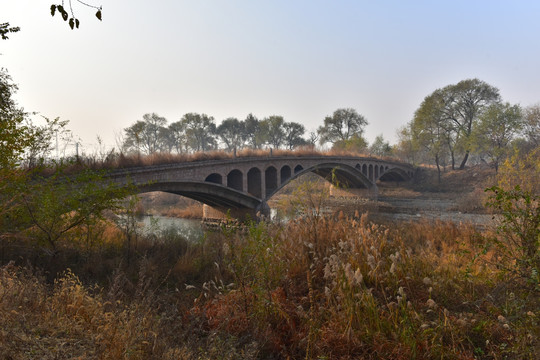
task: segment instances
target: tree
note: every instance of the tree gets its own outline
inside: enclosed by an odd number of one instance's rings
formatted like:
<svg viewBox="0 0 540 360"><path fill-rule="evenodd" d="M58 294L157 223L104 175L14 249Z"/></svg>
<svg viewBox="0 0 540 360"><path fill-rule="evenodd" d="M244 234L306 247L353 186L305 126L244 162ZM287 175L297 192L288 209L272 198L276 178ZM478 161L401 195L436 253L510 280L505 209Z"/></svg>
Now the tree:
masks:
<svg viewBox="0 0 540 360"><path fill-rule="evenodd" d="M472 136L477 149L488 156L494 165L497 173L501 160L507 156L509 150L509 146L514 137L523 128L523 119L521 109L519 105L511 105L507 102L505 103L495 103L490 105L480 116L479 122L473 130Z"/></svg>
<svg viewBox="0 0 540 360"><path fill-rule="evenodd" d="M459 141L464 151L464 156L459 167L460 169L464 169L468 159L472 145L471 142L471 136L473 128L483 111L490 105L500 101L500 95L498 89L478 79L466 79L454 85L449 85L441 90L444 101L440 104L443 110L445 119L455 125L454 134Z"/></svg>
<svg viewBox="0 0 540 360"><path fill-rule="evenodd" d="M206 151L215 149L217 145L215 136L216 132L216 126L214 120L214 118L205 114L187 113L182 117L181 121L186 130L187 143L193 151Z"/></svg>
<svg viewBox="0 0 540 360"><path fill-rule="evenodd" d="M440 184L441 178L441 163L444 152L446 136L445 119L443 99L437 91L425 98L420 106L416 111L411 124L411 130L412 140L416 147L424 149L435 162L438 172L438 181Z"/></svg>
<svg viewBox="0 0 540 360"><path fill-rule="evenodd" d="M17 210L17 227L36 240L37 244L43 246L54 255L57 251L57 244L60 239L74 229L84 225L87 231L100 220L103 220L103 211L108 210L116 211L122 207L118 200L130 194L130 189L105 180L104 173L86 169L71 175L66 175L64 165L54 168L54 173L50 176L43 176L38 173L29 181L22 182L19 186L23 206Z"/></svg>
<svg viewBox="0 0 540 360"><path fill-rule="evenodd" d="M346 140L341 140L337 141L333 144L332 149L345 151L352 152L363 152L367 148L368 144L367 140L361 135L356 134Z"/></svg>
<svg viewBox="0 0 540 360"><path fill-rule="evenodd" d="M244 136L248 144L254 149L260 149L264 143L264 137L261 130L261 122L254 115L250 113L244 121Z"/></svg>
<svg viewBox="0 0 540 360"><path fill-rule="evenodd" d="M23 180L27 173L20 167L26 149L32 142L32 133L29 128L25 123L25 114L23 110L19 108L13 98L17 90L17 86L13 83L11 78L5 69L0 68L0 238L3 238L3 234L7 225L11 223L13 218L12 213L19 203L20 193L17 189L17 184Z"/></svg>
<svg viewBox="0 0 540 360"><path fill-rule="evenodd" d="M307 144L310 148L314 149L319 141L320 137L317 131L310 131L309 135L308 136Z"/></svg>
<svg viewBox="0 0 540 360"><path fill-rule="evenodd" d="M176 152L180 154L188 151L187 137L186 132L186 128L185 124L181 121L177 121L169 125L168 130L169 128L169 140L171 141Z"/></svg>
<svg viewBox="0 0 540 360"><path fill-rule="evenodd" d="M370 153L371 153L377 156L390 156L392 152L392 148L389 143L390 142L385 141L383 135L381 134L376 137L374 141L369 148Z"/></svg>
<svg viewBox="0 0 540 360"><path fill-rule="evenodd" d="M233 151L235 149L239 149L243 147L244 143L245 136L244 123L235 118L226 118L217 128L217 134L226 147L229 151Z"/></svg>
<svg viewBox="0 0 540 360"><path fill-rule="evenodd" d="M74 175L67 175L63 164L57 162L52 168L47 161L36 161L34 169L21 166L25 155L36 158L44 158L50 153L52 136L58 131L66 131L67 122L56 119L51 121L47 119L47 124L41 127L37 127L25 122L25 113L17 105L13 99L13 95L17 88L6 73L2 68L0 72L0 240L12 238L14 234L38 235L37 238L55 252L57 241L71 230L83 224L89 232L90 226L102 217L102 211L118 209L117 199L128 194L128 189L104 181L104 174L86 170L81 171Z"/></svg>
<svg viewBox="0 0 540 360"><path fill-rule="evenodd" d="M143 147L149 155L150 154L155 153L162 150L163 144L163 139L160 135L166 131L167 120L163 117L161 117L155 113L150 114L145 114L143 118L145 125L145 130L143 133Z"/></svg>
<svg viewBox="0 0 540 360"><path fill-rule="evenodd" d="M540 195L540 172L540 147L537 147L527 153L521 153L517 148L513 150L512 155L507 157L501 165L500 165L497 177L498 186L506 190L512 190L517 184L523 190L533 194Z"/></svg>
<svg viewBox="0 0 540 360"><path fill-rule="evenodd" d="M273 115L261 121L261 131L266 142L274 148L276 149L280 148L283 143L285 139L284 120L282 116Z"/></svg>
<svg viewBox="0 0 540 360"><path fill-rule="evenodd" d="M528 142L532 145L533 148L540 146L540 104L535 104L537 105L530 106L525 109L523 127L524 125L524 133L526 137Z"/></svg>
<svg viewBox="0 0 540 360"><path fill-rule="evenodd" d="M124 129L125 134L124 143L122 147L128 151L135 151L140 154L142 150L143 137L143 133L145 129L145 123L139 120L136 123L129 127Z"/></svg>
<svg viewBox="0 0 540 360"><path fill-rule="evenodd" d="M125 147L139 152L143 152L149 155L162 150L163 146L163 139L161 135L166 131L165 128L167 121L165 118L161 117L155 113L150 114L145 114L142 121L141 119L131 126L125 129Z"/></svg>
<svg viewBox="0 0 540 360"><path fill-rule="evenodd" d="M175 137L170 128L170 126L166 127L165 126L161 126L158 130L158 134L157 134L159 141L159 150L163 152L172 153L173 149L176 149L175 138Z"/></svg>
<svg viewBox="0 0 540 360"><path fill-rule="evenodd" d="M5 69L0 68L0 169L7 171L11 171L18 165L26 147L30 144L31 138L28 127L24 123L26 115L23 110L19 108L13 98L18 89Z"/></svg>
<svg viewBox="0 0 540 360"><path fill-rule="evenodd" d="M318 128L318 132L321 138L320 140L321 144L329 142L334 144L339 141L346 142L355 136L357 140L361 138L365 127L368 123L367 120L354 109L350 108L343 108L335 110L331 117L327 116L324 120L324 125Z"/></svg>
<svg viewBox="0 0 540 360"><path fill-rule="evenodd" d="M37 126L33 125L28 127L29 132L32 140L27 146L25 150L26 165L30 168L33 168L41 165L51 158L51 154L55 148L58 150L59 141L64 144L62 153L64 154L66 145L73 141L73 134L67 127L69 120L61 120L58 117L52 120L43 116L45 121L44 125ZM58 160L60 154L57 152L56 160Z"/></svg>
<svg viewBox="0 0 540 360"><path fill-rule="evenodd" d="M284 141L286 149L292 150L296 147L306 145L307 141L303 137L305 131L305 127L301 124L294 122L286 122L283 124L284 136Z"/></svg>
<svg viewBox="0 0 540 360"><path fill-rule="evenodd" d="M404 126L398 129L397 134L398 139L398 143L395 148L395 152L398 157L412 164L416 164L418 157L418 149L416 145L413 141L411 128L412 124L411 122Z"/></svg>

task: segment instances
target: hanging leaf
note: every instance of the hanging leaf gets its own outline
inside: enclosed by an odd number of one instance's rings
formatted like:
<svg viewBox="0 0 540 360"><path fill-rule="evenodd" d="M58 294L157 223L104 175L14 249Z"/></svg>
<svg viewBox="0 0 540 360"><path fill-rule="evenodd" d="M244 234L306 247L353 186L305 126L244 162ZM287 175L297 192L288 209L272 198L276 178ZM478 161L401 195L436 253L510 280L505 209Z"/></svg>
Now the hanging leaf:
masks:
<svg viewBox="0 0 540 360"><path fill-rule="evenodd" d="M75 19L75 25L78 30L80 22L78 19Z"/></svg>
<svg viewBox="0 0 540 360"><path fill-rule="evenodd" d="M67 21L69 16L68 17L68 13L64 10L62 13L62 17L64 21Z"/></svg>
<svg viewBox="0 0 540 360"><path fill-rule="evenodd" d="M56 11L56 5L51 5L51 15L54 16Z"/></svg>
<svg viewBox="0 0 540 360"><path fill-rule="evenodd" d="M101 10L99 10L96 12L96 16L101 22L102 20L102 15Z"/></svg>
<svg viewBox="0 0 540 360"><path fill-rule="evenodd" d="M72 30L74 29L75 23L73 18L72 18L70 19L69 20L69 25Z"/></svg>

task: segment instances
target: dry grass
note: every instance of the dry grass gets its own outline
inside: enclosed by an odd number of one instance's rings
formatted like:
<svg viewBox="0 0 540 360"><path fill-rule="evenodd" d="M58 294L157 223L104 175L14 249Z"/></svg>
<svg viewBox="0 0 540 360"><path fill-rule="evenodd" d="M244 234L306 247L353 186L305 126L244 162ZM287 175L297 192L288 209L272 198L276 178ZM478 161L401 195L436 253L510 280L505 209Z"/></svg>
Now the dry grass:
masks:
<svg viewBox="0 0 540 360"><path fill-rule="evenodd" d="M489 359L507 353L516 358L538 355L534 339L539 333L534 327L538 301L529 299L507 307L509 294L530 294L528 290L506 281L492 282L497 269L484 263L472 263L480 234L470 227L441 223L407 224L393 231L367 222L363 219L344 219L311 218L288 224L286 228L258 227L245 235L228 238L225 264L232 274L235 285L232 291L219 291L212 301L196 308L207 317L211 328L240 336L251 334L264 344L264 350L270 354L279 354L283 358L450 358L467 359L482 355Z"/></svg>
<svg viewBox="0 0 540 360"><path fill-rule="evenodd" d="M359 156L386 160L396 162L403 162L395 158L386 157L382 158L369 154L340 150L320 151L312 147L302 147L294 150L274 149L253 149L247 148L236 151L236 154L222 150L192 153L176 154L178 153L156 153L149 155L116 153L112 154L104 159L88 158L80 158L66 169L66 173L77 172L84 168L99 169L109 169L126 168L142 166L158 165L178 163L200 161L230 159L235 158L264 157L275 156L273 157L294 156L300 157L305 156L341 156L345 157L352 156L356 157Z"/></svg>
<svg viewBox="0 0 540 360"><path fill-rule="evenodd" d="M100 235L113 237L90 248L79 246L76 242L66 243L54 259L38 261L33 266L8 264L0 268L0 352L2 358L23 359L62 359L66 358L101 359L359 359L473 359L536 359L540 354L539 289L502 273L497 265L501 261L495 250L481 251L486 239L496 233L480 233L470 226L439 222L404 223L387 227L371 223L366 217L320 216L315 212L283 225L260 223L208 235L201 243L191 244L173 236L160 239L136 238L128 250L120 234L108 225ZM22 258L14 249L2 247L3 257ZM33 259L39 252L27 250L23 259ZM39 269L54 276L41 277Z"/></svg>
<svg viewBox="0 0 540 360"><path fill-rule="evenodd" d="M163 212L162 211L162 215L170 217L182 218L189 219L203 219L203 204L197 203L184 208L171 208Z"/></svg>

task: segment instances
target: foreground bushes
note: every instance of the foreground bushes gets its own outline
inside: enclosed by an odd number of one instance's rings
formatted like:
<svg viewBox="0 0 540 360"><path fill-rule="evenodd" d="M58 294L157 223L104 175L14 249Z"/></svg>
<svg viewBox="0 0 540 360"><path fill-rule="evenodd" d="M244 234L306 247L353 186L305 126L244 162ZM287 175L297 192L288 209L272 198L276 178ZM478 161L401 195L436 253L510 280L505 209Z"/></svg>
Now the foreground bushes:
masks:
<svg viewBox="0 0 540 360"><path fill-rule="evenodd" d="M493 261L496 254L489 251L479 252L488 235L480 234L471 227L440 223L403 224L390 228L368 223L365 219L327 218L312 216L286 225L254 224L247 228L229 230L208 237L199 244L186 245L173 259L165 256L167 243L159 251L140 242L129 267L122 259L120 251L115 272L97 286L86 276L66 271L51 284L25 267L5 265L0 272L0 348L8 358L162 358L215 359L258 358L325 359L388 358L399 359L422 358L466 359L477 358L535 358L539 356L538 287L499 269Z"/></svg>

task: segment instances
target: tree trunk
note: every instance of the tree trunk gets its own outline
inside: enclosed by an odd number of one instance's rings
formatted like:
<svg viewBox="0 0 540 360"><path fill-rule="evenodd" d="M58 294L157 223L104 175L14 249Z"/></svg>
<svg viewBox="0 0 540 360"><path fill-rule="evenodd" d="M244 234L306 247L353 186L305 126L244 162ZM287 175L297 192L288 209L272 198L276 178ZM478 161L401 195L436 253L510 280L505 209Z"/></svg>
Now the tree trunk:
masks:
<svg viewBox="0 0 540 360"><path fill-rule="evenodd" d="M462 170L464 169L469 156L469 150L467 150L463 159L460 165L459 169Z"/></svg>
<svg viewBox="0 0 540 360"><path fill-rule="evenodd" d="M438 172L438 183L440 186L441 182L441 171L439 161L439 157L437 156L436 155L435 159Z"/></svg>

